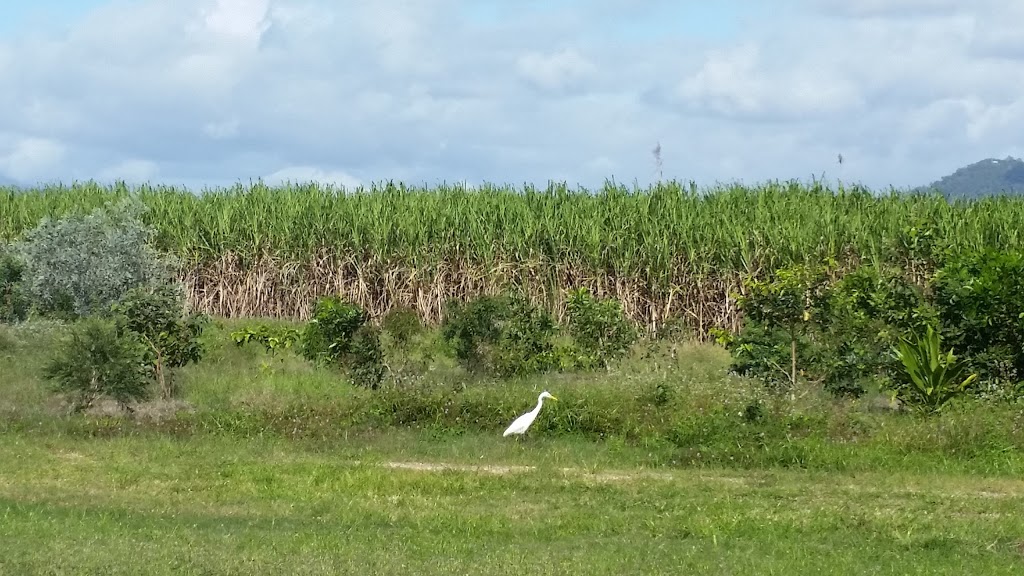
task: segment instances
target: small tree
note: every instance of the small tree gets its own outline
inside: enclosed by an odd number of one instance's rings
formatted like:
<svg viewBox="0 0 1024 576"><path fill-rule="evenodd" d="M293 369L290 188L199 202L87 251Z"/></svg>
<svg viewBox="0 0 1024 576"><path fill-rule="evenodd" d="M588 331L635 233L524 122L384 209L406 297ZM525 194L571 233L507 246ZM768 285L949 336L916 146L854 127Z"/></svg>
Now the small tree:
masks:
<svg viewBox="0 0 1024 576"><path fill-rule="evenodd" d="M72 411L79 411L89 407L103 395L112 398L129 410L129 402L147 399L151 373L146 360L147 348L133 335L120 333L114 320L109 318L91 317L82 320L71 328L69 338L58 346L55 354L44 367L43 372L45 378L54 382L56 390L70 395Z"/></svg>
<svg viewBox="0 0 1024 576"><path fill-rule="evenodd" d="M510 299L507 318L501 323L501 333L492 351L491 367L497 377L506 378L546 372L555 365L554 345L552 341L557 329L554 319L547 310L534 305L521 295Z"/></svg>
<svg viewBox="0 0 1024 576"><path fill-rule="evenodd" d="M170 267L151 245L153 231L141 221L145 207L138 201L127 199L120 203L99 208L87 215L70 215L57 220L44 219L40 225L28 232L16 248L24 263L24 286L32 307L40 313L73 318L109 311L110 307L130 290L140 286L165 283L173 278Z"/></svg>
<svg viewBox="0 0 1024 576"><path fill-rule="evenodd" d="M383 353L380 342L380 329L368 324L364 324L355 331L344 360L348 368L349 377L355 385L373 389L378 388L384 377L385 370Z"/></svg>
<svg viewBox="0 0 1024 576"><path fill-rule="evenodd" d="M152 287L144 287L131 290L111 308L118 316L119 328L133 334L145 345L147 362L163 399L167 400L173 397L175 390L172 369L199 361L204 353L199 338L207 321L207 317L196 314L186 314L184 296L178 285L168 283Z"/></svg>
<svg viewBox="0 0 1024 576"><path fill-rule="evenodd" d="M361 307L334 296L319 299L315 306L312 319L308 322L301 335L301 355L310 361L321 363L343 364L345 356L349 351L354 334L368 319L367 315Z"/></svg>
<svg viewBox="0 0 1024 576"><path fill-rule="evenodd" d="M757 334L760 340L769 341L779 332L785 335L788 349L788 367L784 368L769 355L762 358L762 362L769 362L777 369L786 374L790 387L795 386L798 375L798 344L811 324L812 318L822 307L827 285L827 279L824 267L799 265L777 271L774 277L768 280L750 280L746 282L748 293L737 298L738 303L751 334ZM740 338L735 344L739 349L740 356L756 343Z"/></svg>
<svg viewBox="0 0 1024 576"><path fill-rule="evenodd" d="M489 367L493 348L501 337L503 323L507 317L511 299L505 296L496 296L484 295L464 303L456 300L448 301L441 329L442 338L454 349L455 357L463 367L472 372L485 372Z"/></svg>
<svg viewBox="0 0 1024 576"><path fill-rule="evenodd" d="M390 341L397 349L403 352L407 352L414 338L423 331L423 325L419 317L413 309L405 307L394 307L383 318L381 324L382 331L387 334Z"/></svg>
<svg viewBox="0 0 1024 576"><path fill-rule="evenodd" d="M454 349L456 357L462 366L469 371L487 373L503 378L546 372L556 364L552 339L557 329L554 320L547 311L533 304L522 293L500 296L481 296L465 303L453 301L448 305L441 331L444 339Z"/></svg>
<svg viewBox="0 0 1024 576"><path fill-rule="evenodd" d="M625 315L619 302L613 299L597 299L584 287L569 291L567 306L568 328L579 354L577 361L579 367L586 369L601 367L607 369L612 361L625 356L631 345L638 339L638 331Z"/></svg>

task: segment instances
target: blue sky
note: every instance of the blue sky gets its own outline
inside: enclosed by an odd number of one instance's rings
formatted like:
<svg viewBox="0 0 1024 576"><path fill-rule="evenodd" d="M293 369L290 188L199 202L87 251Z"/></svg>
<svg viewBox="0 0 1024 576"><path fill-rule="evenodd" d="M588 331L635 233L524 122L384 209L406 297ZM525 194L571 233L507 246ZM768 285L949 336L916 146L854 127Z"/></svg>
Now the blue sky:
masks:
<svg viewBox="0 0 1024 576"><path fill-rule="evenodd" d="M11 37L19 32L38 31L52 32L71 25L91 10L104 4L104 0L34 0L5 2L0 6L0 33L7 37Z"/></svg>
<svg viewBox="0 0 1024 576"><path fill-rule="evenodd" d="M1024 39L1014 23L1024 21L1024 3L989 0L727 0L716 2L676 0L40 0L0 5L0 184L94 179L213 186L259 178L273 182L310 179L348 185L393 179L417 184L452 181L544 184L548 179L595 187L608 178L645 184L658 177L651 149L661 143L663 176L708 185L720 182L822 177L882 188L925 184L977 159L1024 155Z"/></svg>

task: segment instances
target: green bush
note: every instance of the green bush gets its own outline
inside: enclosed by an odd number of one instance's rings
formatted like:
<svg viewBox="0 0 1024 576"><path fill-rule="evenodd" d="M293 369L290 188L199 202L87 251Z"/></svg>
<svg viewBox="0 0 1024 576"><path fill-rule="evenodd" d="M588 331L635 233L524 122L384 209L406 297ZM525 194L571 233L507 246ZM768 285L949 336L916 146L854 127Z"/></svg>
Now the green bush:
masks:
<svg viewBox="0 0 1024 576"><path fill-rule="evenodd" d="M888 268L881 270L872 265L865 265L852 271L829 287L821 311L813 328L818 340L815 357L811 362L810 370L819 374L825 389L836 395L857 397L866 392L866 385L884 386L896 369L896 362L890 352L899 334L918 331L935 322L938 313L927 300L923 289L912 283L898 269Z"/></svg>
<svg viewBox="0 0 1024 576"><path fill-rule="evenodd" d="M44 377L54 382L55 390L68 394L74 411L86 409L103 396L112 398L128 409L131 402L148 398L152 372L146 357L149 352L146 347L135 335L120 331L112 318L88 317L71 326L69 338L61 343L43 369Z"/></svg>
<svg viewBox="0 0 1024 576"><path fill-rule="evenodd" d="M381 325L382 331L386 334L393 345L400 350L407 351L413 339L424 331L424 327L417 313L412 309L405 307L394 307L382 318Z"/></svg>
<svg viewBox="0 0 1024 576"><path fill-rule="evenodd" d="M820 356L820 350L815 350L814 327L821 319L826 306L828 271L825 266L800 265L781 269L765 280L750 279L745 282L746 294L737 296L736 300L744 318L743 330L730 344L735 357L734 369L740 374L760 378L777 388L790 388L795 385L801 370L813 371L813 358Z"/></svg>
<svg viewBox="0 0 1024 576"><path fill-rule="evenodd" d="M442 337L452 348L459 363L470 372L490 374L500 377L509 377L540 373L551 369L556 365L553 341L557 328L553 319L547 311L532 304L522 295L509 296L482 296L465 303L454 301L449 303L441 329Z"/></svg>
<svg viewBox="0 0 1024 576"><path fill-rule="evenodd" d="M1014 385L1024 379L1024 269L1024 255L988 251L961 255L951 259L936 275L934 283L934 297L942 325L944 338L962 354L972 370L977 371L982 380L996 384Z"/></svg>
<svg viewBox="0 0 1024 576"><path fill-rule="evenodd" d="M377 389L384 378L385 371L383 354L380 341L380 329L367 323L357 329L353 335L344 361L353 384L372 389Z"/></svg>
<svg viewBox="0 0 1024 576"><path fill-rule="evenodd" d="M507 316L511 298L504 296L481 296L467 302L450 301L446 307L444 320L441 327L442 338L452 347L456 358L463 367L472 372L483 372L487 370L492 348L501 336L501 323Z"/></svg>
<svg viewBox="0 0 1024 576"><path fill-rule="evenodd" d="M361 307L336 296L321 298L315 306L312 318L301 333L301 356L316 363L329 365L346 370L354 385L376 389L380 384L386 372L380 338L381 330L368 324L368 316Z"/></svg>
<svg viewBox="0 0 1024 576"><path fill-rule="evenodd" d="M44 219L35 229L28 231L16 248L24 263L24 288L32 308L41 313L71 319L96 313L103 314L109 311L110 307L133 288L170 282L173 277L170 264L152 246L153 231L141 221L144 207L139 201L126 200L121 203L100 208L87 215L70 215L58 220Z"/></svg>
<svg viewBox="0 0 1024 576"><path fill-rule="evenodd" d="M938 312L927 296L927 290L911 281L902 270L890 267L882 269L868 263L833 281L828 267L802 267L784 270L767 280L748 284L748 294L738 299L744 318L743 330L737 335L720 335L720 339L733 354L733 370L740 374L759 378L774 387L791 385L797 376L820 385L835 396L860 397L870 388L886 388L899 367L891 352L900 334L922 330L937 321Z"/></svg>
<svg viewBox="0 0 1024 576"><path fill-rule="evenodd" d="M29 307L28 299L25 293L24 283L25 263L4 247L0 247L0 323L10 323L23 321L27 318Z"/></svg>
<svg viewBox="0 0 1024 576"><path fill-rule="evenodd" d="M203 352L199 339L208 319L204 315L186 313L184 295L178 285L169 283L132 289L118 302L111 307L117 317L119 328L135 336L146 346L146 362L151 368L153 376L164 399L170 399L175 394L173 369L201 360Z"/></svg>
<svg viewBox="0 0 1024 576"><path fill-rule="evenodd" d="M231 332L230 336L237 346L243 346L251 342L255 342L261 344L266 352L274 356L281 350L288 350L301 339L301 331L291 328L272 328L265 324L259 324L253 327L247 327Z"/></svg>
<svg viewBox="0 0 1024 576"><path fill-rule="evenodd" d="M319 299L314 308L312 317L302 332L301 343L301 355L312 362L340 365L344 365L344 358L349 352L354 334L368 320L367 315L361 307L335 296L331 296Z"/></svg>
<svg viewBox="0 0 1024 576"><path fill-rule="evenodd" d="M584 287L569 292L567 304L568 327L578 354L577 362L579 367L585 369L608 368L611 362L625 356L639 335L636 328L623 312L620 303L613 299L597 299Z"/></svg>
<svg viewBox="0 0 1024 576"><path fill-rule="evenodd" d="M954 355L952 350L943 354L939 333L929 326L923 336L916 336L912 342L909 338L902 338L897 348L896 353L904 368L895 390L896 396L907 405L928 412L938 412L950 401L963 395L966 388L977 379L977 374L967 375L969 366Z"/></svg>
<svg viewBox="0 0 1024 576"><path fill-rule="evenodd" d="M515 377L546 372L555 366L553 339L557 331L557 327L553 318L546 310L531 304L524 298L512 298L509 302L508 315L503 323L497 345L493 350L492 366L495 374L503 378Z"/></svg>

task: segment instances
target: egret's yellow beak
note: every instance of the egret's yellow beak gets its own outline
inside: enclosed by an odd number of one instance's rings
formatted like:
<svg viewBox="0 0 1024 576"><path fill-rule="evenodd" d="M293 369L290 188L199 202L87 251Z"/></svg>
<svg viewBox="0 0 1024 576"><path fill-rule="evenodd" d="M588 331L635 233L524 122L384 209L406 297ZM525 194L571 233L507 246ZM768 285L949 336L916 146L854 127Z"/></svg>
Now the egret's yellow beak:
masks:
<svg viewBox="0 0 1024 576"><path fill-rule="evenodd" d="M551 400L557 401L558 399L552 395L550 397Z"/></svg>

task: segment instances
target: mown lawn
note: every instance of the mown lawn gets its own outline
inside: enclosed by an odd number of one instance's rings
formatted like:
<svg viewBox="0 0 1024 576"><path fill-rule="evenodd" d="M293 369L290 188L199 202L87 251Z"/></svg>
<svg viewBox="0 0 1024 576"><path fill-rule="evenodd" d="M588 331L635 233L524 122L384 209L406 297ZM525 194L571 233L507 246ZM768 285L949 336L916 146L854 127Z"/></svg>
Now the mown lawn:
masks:
<svg viewBox="0 0 1024 576"><path fill-rule="evenodd" d="M545 440L509 449L487 438L462 440L463 460L477 465L437 470L387 438L366 436L325 450L302 442L206 435L174 440L152 434L102 440L7 432L0 441L0 574L635 574L1020 574L1024 567L1024 480L936 473L841 473L797 470L647 469L590 464L587 456L567 465L575 440ZM503 463L499 455L509 450L532 452L533 468L489 468Z"/></svg>

